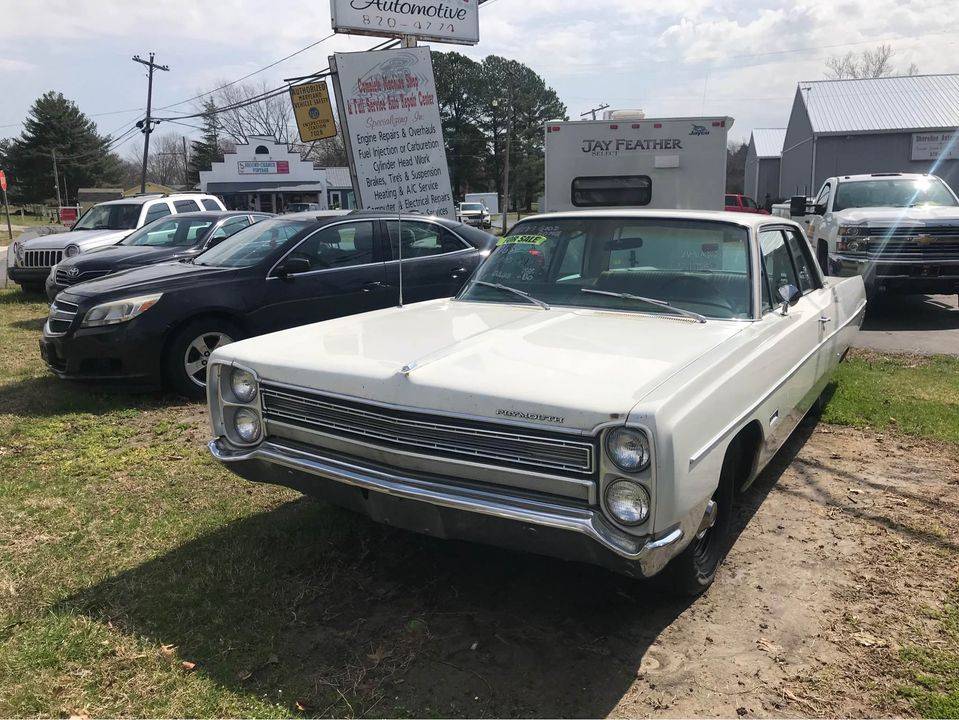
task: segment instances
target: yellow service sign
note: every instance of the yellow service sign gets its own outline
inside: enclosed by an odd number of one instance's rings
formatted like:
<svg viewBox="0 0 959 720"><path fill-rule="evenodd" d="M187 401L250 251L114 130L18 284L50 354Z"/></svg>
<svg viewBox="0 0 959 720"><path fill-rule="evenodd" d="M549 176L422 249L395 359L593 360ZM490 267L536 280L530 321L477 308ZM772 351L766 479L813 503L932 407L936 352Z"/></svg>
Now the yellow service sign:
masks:
<svg viewBox="0 0 959 720"><path fill-rule="evenodd" d="M299 131L301 142L311 142L334 137L336 132L331 102L326 82L322 81L291 87L290 92L292 104Z"/></svg>

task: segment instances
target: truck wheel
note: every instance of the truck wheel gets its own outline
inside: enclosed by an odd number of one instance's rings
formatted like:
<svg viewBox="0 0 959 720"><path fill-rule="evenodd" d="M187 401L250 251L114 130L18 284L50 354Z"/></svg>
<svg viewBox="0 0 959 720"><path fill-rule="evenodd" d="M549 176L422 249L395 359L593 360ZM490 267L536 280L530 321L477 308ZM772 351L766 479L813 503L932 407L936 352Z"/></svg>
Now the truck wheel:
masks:
<svg viewBox="0 0 959 720"><path fill-rule="evenodd" d="M212 317L193 320L177 332L170 341L167 347L164 360L165 377L170 386L178 393L193 400L203 400L206 396L206 372L209 355L216 349L239 339L242 335L236 325L224 319Z"/></svg>
<svg viewBox="0 0 959 720"><path fill-rule="evenodd" d="M664 570L670 587L675 594L685 596L698 596L710 586L726 553L733 512L733 505L740 454L737 447L731 446L724 459L718 486L711 499L717 505L714 525L699 533L679 556L674 558Z"/></svg>

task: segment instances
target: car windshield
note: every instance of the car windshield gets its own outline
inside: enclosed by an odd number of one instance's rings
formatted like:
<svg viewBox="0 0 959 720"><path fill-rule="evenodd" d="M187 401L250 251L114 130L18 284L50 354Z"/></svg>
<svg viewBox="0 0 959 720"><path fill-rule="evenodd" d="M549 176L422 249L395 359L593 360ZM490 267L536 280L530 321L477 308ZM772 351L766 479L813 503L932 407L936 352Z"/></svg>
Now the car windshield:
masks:
<svg viewBox="0 0 959 720"><path fill-rule="evenodd" d="M310 221L274 219L260 222L236 233L211 249L201 254L194 260L195 264L209 266L238 268L256 265L276 250L282 247L294 236L311 225Z"/></svg>
<svg viewBox="0 0 959 720"><path fill-rule="evenodd" d="M142 208L142 204L113 204L109 205L100 205L90 208L78 221L72 229L77 230L116 230L136 228Z"/></svg>
<svg viewBox="0 0 959 720"><path fill-rule="evenodd" d="M498 246L461 293L459 300L496 303L515 303L525 301L511 291L517 290L550 305L665 314L697 313L714 319L750 318L750 282L747 229L731 223L672 218L588 217L531 219L517 224Z"/></svg>
<svg viewBox="0 0 959 720"><path fill-rule="evenodd" d="M850 208L875 207L949 206L957 206L956 199L941 180L937 178L926 178L916 179L901 178L862 181L842 182L838 185L832 211L838 211Z"/></svg>
<svg viewBox="0 0 959 720"><path fill-rule="evenodd" d="M480 212L484 211L485 207L481 204L477 203L463 203L460 207L461 211Z"/></svg>
<svg viewBox="0 0 959 720"><path fill-rule="evenodd" d="M172 217L156 221L127 236L120 244L126 246L175 247L187 247L192 246L202 241L213 223L212 219L196 218Z"/></svg>

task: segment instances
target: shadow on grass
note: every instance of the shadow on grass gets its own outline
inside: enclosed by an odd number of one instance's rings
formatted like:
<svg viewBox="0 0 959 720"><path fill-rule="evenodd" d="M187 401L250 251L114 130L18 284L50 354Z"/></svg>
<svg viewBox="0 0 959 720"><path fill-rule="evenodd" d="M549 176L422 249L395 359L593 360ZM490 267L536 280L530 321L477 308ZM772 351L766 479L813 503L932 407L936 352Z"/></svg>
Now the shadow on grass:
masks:
<svg viewBox="0 0 959 720"><path fill-rule="evenodd" d="M41 317L32 319L16 321L9 323L11 327L23 330L42 332L47 317Z"/></svg>
<svg viewBox="0 0 959 720"><path fill-rule="evenodd" d="M197 669L231 690L264 696L298 714L297 702L311 715L599 717L609 714L634 682L642 659L658 636L694 601L669 596L655 583L640 583L594 567L396 531L316 501L304 499L223 527L64 601L57 610L82 613L154 643L176 645L180 657L197 663ZM734 519L733 537L739 536L811 433L811 424L799 431L744 496Z"/></svg>
<svg viewBox="0 0 959 720"><path fill-rule="evenodd" d="M48 303L46 296L41 293L29 293L24 291L11 282L4 293L1 282L0 284L0 305L23 305L39 303Z"/></svg>
<svg viewBox="0 0 959 720"><path fill-rule="evenodd" d="M52 374L0 384L0 414L10 414L28 417L45 417L70 413L88 413L98 415L125 409L146 410L160 409L183 404L189 402L174 395L155 392L137 392L122 388L106 390L101 386L91 386L61 380Z"/></svg>

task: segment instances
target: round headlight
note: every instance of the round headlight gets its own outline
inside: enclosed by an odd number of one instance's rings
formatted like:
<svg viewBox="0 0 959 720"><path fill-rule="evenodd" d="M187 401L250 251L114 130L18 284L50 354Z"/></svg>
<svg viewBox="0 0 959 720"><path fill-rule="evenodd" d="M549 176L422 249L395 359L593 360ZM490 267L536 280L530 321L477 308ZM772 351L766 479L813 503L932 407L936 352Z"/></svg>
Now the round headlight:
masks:
<svg viewBox="0 0 959 720"><path fill-rule="evenodd" d="M650 497L648 491L641 485L629 480L624 479L614 481L607 487L605 495L607 509L611 516L620 524L630 526L642 524L648 519L650 511Z"/></svg>
<svg viewBox="0 0 959 720"><path fill-rule="evenodd" d="M12 247L13 249L13 257L18 261L23 261L23 243L18 240L14 242Z"/></svg>
<svg viewBox="0 0 959 720"><path fill-rule="evenodd" d="M77 255L80 253L80 249L78 245L74 244L70 244L66 246L64 251L64 255L69 258Z"/></svg>
<svg viewBox="0 0 959 720"><path fill-rule="evenodd" d="M238 368L234 368L231 373L231 390L238 401L246 403L250 402L256 397L257 391L257 383L255 378L252 373Z"/></svg>
<svg viewBox="0 0 959 720"><path fill-rule="evenodd" d="M626 472L637 472L646 468L650 461L650 451L648 439L643 432L622 427L610 431L606 438L606 449L609 457L617 467Z"/></svg>
<svg viewBox="0 0 959 720"><path fill-rule="evenodd" d="M249 408L241 408L234 414L234 427L238 436L243 442L250 443L255 441L259 438L261 430L260 420L258 414Z"/></svg>

